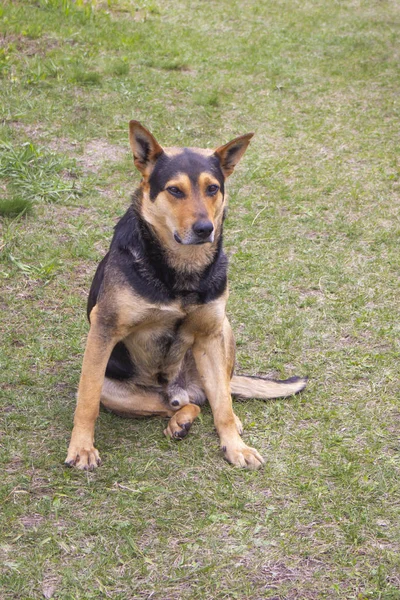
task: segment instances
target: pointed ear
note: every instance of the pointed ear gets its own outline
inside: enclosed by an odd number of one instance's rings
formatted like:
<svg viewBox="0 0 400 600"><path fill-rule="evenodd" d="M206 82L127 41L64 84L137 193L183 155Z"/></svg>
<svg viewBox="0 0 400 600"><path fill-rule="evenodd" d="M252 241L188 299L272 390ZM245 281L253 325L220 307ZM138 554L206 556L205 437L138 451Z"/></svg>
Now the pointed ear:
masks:
<svg viewBox="0 0 400 600"><path fill-rule="evenodd" d="M136 120L131 120L129 123L129 139L134 159L134 163L138 170L144 175L149 175L149 167L152 167L159 156L163 153L163 149L157 142L152 134Z"/></svg>
<svg viewBox="0 0 400 600"><path fill-rule="evenodd" d="M225 178L231 175L238 162L239 162L246 150L254 133L250 133L236 138L225 145L220 147L215 150L214 154L219 158L222 170Z"/></svg>

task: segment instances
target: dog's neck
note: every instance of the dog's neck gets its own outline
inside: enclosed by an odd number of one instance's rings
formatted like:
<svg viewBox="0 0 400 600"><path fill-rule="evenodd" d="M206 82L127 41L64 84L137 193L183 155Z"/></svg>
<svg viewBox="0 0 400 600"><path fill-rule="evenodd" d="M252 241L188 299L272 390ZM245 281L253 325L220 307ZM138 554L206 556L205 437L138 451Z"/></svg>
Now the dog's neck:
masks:
<svg viewBox="0 0 400 600"><path fill-rule="evenodd" d="M211 301L221 296L225 292L227 285L227 270L228 262L222 248L222 227L211 252L206 254L206 258L198 259L199 255L192 257L186 254L189 267L184 260L174 260L174 255L156 235L153 229L142 217L140 211L140 198L134 193L132 205L116 226L110 252L111 256L118 257L117 261L128 282L133 280L135 291L154 301L164 303L179 298L185 303L202 303ZM190 260L195 260L194 264L190 264Z"/></svg>

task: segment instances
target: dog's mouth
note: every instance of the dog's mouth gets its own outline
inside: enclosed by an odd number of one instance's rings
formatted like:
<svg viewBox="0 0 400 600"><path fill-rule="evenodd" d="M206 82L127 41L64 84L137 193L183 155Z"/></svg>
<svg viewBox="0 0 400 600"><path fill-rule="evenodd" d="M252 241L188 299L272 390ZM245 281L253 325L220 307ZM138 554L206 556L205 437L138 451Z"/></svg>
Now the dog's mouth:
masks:
<svg viewBox="0 0 400 600"><path fill-rule="evenodd" d="M191 236L187 239L182 239L175 231L174 236L175 241L179 244L186 245L201 245L207 243L212 243L214 240L214 232L213 232L206 238L202 238L198 236L194 235Z"/></svg>

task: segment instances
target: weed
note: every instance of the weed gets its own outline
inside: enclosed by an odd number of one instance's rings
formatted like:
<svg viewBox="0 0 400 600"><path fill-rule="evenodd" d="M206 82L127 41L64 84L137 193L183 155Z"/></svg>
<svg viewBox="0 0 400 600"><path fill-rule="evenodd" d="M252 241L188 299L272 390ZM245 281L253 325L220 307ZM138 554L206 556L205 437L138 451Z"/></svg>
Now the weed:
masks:
<svg viewBox="0 0 400 600"><path fill-rule="evenodd" d="M32 211L32 202L27 199L15 197L10 199L6 198L0 199L0 216L5 216L9 217L16 216L22 213L26 214Z"/></svg>
<svg viewBox="0 0 400 600"><path fill-rule="evenodd" d="M12 144L4 143L0 145L0 177L11 190L13 195L20 194L24 201L35 202L35 201L54 202L76 197L81 193L74 182L66 181L59 175L66 166L66 161L61 160L58 156L52 153L43 151L36 147L33 143L27 142L16 148Z"/></svg>
<svg viewBox="0 0 400 600"><path fill-rule="evenodd" d="M76 69L72 76L72 81L79 84L84 85L93 86L97 86L101 84L102 77L100 73L93 71L87 71L80 69Z"/></svg>
<svg viewBox="0 0 400 600"><path fill-rule="evenodd" d="M9 258L12 263L23 273L28 276L34 278L39 278L43 280L46 284L55 276L56 270L62 266L62 264L58 259L54 259L44 264L39 263L39 264L30 265L21 261L15 257L11 254L9 254Z"/></svg>
<svg viewBox="0 0 400 600"><path fill-rule="evenodd" d="M129 72L130 68L128 63L126 62L128 61L120 60L116 60L109 65L108 69L108 73L112 75L119 76L126 76Z"/></svg>
<svg viewBox="0 0 400 600"><path fill-rule="evenodd" d="M214 92L208 93L203 93L196 94L195 99L196 104L204 106L219 107L221 100L221 94L216 90L212 91Z"/></svg>

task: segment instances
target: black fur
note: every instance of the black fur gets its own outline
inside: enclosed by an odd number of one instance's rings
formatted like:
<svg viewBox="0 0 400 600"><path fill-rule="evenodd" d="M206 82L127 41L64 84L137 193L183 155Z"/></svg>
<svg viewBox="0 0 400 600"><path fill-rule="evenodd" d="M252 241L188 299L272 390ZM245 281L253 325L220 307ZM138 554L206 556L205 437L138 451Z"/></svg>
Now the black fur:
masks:
<svg viewBox="0 0 400 600"><path fill-rule="evenodd" d="M105 257L101 261L98 266L94 277L92 283L89 293L87 305L87 317L90 323L90 314L93 308L96 304L104 276L105 269L109 256L108 252Z"/></svg>
<svg viewBox="0 0 400 600"><path fill-rule="evenodd" d="M139 158L144 165L148 160L150 153L150 145L148 141L144 138L140 136L136 136L136 140L140 147Z"/></svg>
<svg viewBox="0 0 400 600"><path fill-rule="evenodd" d="M188 304L193 303L200 304L209 302L223 295L227 285L227 271L228 261L222 249L222 233L219 240L217 250L213 260L202 273L184 274L178 273L168 265L164 251L148 225L141 217L137 209L140 202L140 192L136 192L132 200L132 204L116 226L110 250L100 263L95 274L89 294L87 308L87 314L90 321L90 313L97 302L101 289L106 269L111 269L122 274L123 278L137 293L151 302L167 303L179 298ZM134 377L135 368L124 342L120 342L114 347L107 366L106 377L121 380ZM178 320L175 328L177 332L182 322ZM171 346L172 340L165 340L166 346Z"/></svg>
<svg viewBox="0 0 400 600"><path fill-rule="evenodd" d="M118 342L114 348L109 359L106 370L105 375L110 378L120 380L132 379L135 374L135 368L128 351L123 342Z"/></svg>
<svg viewBox="0 0 400 600"><path fill-rule="evenodd" d="M196 187L200 173L207 172L215 176L219 183L222 194L224 194L224 178L219 159L216 155L204 156L185 147L180 154L170 157L163 153L157 161L149 179L150 187L150 199L154 201L160 192L164 190L167 182L179 173L183 172L188 175L194 187Z"/></svg>
<svg viewBox="0 0 400 600"><path fill-rule="evenodd" d="M221 296L226 289L227 281L227 259L222 249L222 234L213 260L201 273L181 273L176 271L168 265L167 259L164 251L150 227L141 217L135 207L138 198L134 196L133 203L117 225L111 246L109 259L110 267L118 269L137 294L152 302L168 303L180 298L184 299L188 303L207 303Z"/></svg>
<svg viewBox="0 0 400 600"><path fill-rule="evenodd" d="M159 372L157 375L157 383L160 385L164 385L168 384L168 379L164 373L163 372Z"/></svg>
<svg viewBox="0 0 400 600"><path fill-rule="evenodd" d="M239 149L240 151L240 146L232 146L227 152L225 157L224 160L224 164L225 168L232 168L234 167L236 163L234 159L238 151Z"/></svg>
<svg viewBox="0 0 400 600"><path fill-rule="evenodd" d="M267 381L271 381L275 383L285 384L296 383L301 380L305 380L306 383L307 381L307 377L305 377L293 376L284 380L280 380L271 378L269 377L258 375L254 376L245 374L247 375L243 375L243 377Z"/></svg>

